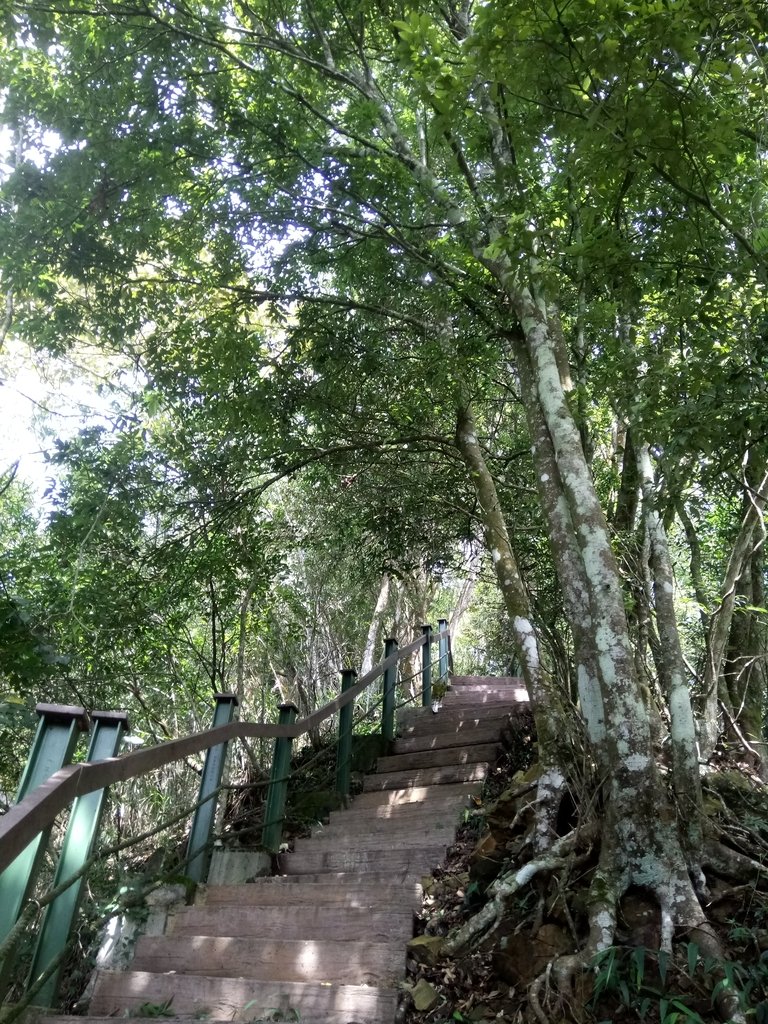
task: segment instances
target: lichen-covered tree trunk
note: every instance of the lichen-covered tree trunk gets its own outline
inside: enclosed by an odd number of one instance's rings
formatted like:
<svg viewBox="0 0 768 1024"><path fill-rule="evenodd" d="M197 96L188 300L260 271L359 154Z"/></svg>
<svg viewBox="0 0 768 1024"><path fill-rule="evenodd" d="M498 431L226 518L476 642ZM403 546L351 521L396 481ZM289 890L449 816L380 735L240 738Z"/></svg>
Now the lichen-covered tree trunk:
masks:
<svg viewBox="0 0 768 1024"><path fill-rule="evenodd" d="M720 730L718 700L721 691L730 705L722 676L734 612L738 583L753 553L763 544L765 533L763 518L768 492L768 474L762 465L758 474L754 466L747 466L745 509L740 528L730 554L722 586L719 606L709 619L709 629L707 649L707 659L704 676L704 702L700 735L701 757L710 758L718 739Z"/></svg>
<svg viewBox="0 0 768 1024"><path fill-rule="evenodd" d="M653 473L648 446L641 445L637 454L639 476L642 486L644 519L650 550L650 562L653 573L654 599L659 636L660 660L663 664L670 723L670 736L673 784L685 831L689 855L697 864L701 850L701 789L694 717L686 675L674 604L674 578L665 529L656 509Z"/></svg>
<svg viewBox="0 0 768 1024"><path fill-rule="evenodd" d="M513 337L514 353L535 461L537 488L547 528L551 551L560 583L565 612L572 629L580 708L584 719L589 739L599 758L605 739L605 720L598 678L597 655L590 613L588 584L579 551L568 505L565 498L554 448L535 390L529 356L522 337Z"/></svg>
<svg viewBox="0 0 768 1024"><path fill-rule="evenodd" d="M765 593L763 580L764 568L764 553L762 547L752 554L737 586L738 609L732 620L724 669L724 677L733 717L727 728L734 740L745 748L744 757L765 781L768 773L763 725L764 709L768 676L766 661L768 654L765 613L760 610L764 607Z"/></svg>
<svg viewBox="0 0 768 1024"><path fill-rule="evenodd" d="M464 404L457 410L456 433L457 447L467 467L477 498L487 548L490 553L498 584L511 622L516 651L529 694L536 727L541 771L537 796L537 821L534 836L534 846L537 851L545 850L554 838L554 822L565 783L557 748L558 736L562 735L562 713L559 695L555 694L541 657L537 634L533 623L529 598L512 546L493 478L479 444L474 417L470 405Z"/></svg>
<svg viewBox="0 0 768 1024"><path fill-rule="evenodd" d="M523 331L531 368L530 380L521 374L526 404L538 402L553 447L560 483L586 585L590 628L594 639L598 677L604 712L605 734L600 753L606 774L605 813L599 865L590 890L590 950L603 948L613 941L617 900L628 885L639 885L655 892L661 908L663 941L669 947L675 925L698 926L705 919L690 881L673 810L667 806L664 787L655 765L649 715L636 674L624 603L619 569L611 544L608 528L582 448L580 435L566 397L556 359L556 311L523 286L510 292ZM534 448L534 460L542 457Z"/></svg>

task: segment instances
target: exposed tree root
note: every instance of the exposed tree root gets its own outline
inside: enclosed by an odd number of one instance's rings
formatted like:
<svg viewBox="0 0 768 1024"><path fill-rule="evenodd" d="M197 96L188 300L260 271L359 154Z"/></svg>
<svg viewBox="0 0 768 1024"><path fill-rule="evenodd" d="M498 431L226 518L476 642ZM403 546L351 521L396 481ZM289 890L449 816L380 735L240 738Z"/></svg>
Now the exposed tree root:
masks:
<svg viewBox="0 0 768 1024"><path fill-rule="evenodd" d="M549 874L570 864L570 856L578 845L585 845L590 841L586 830L574 830L553 844L545 855L530 861L516 871L503 875L494 882L489 890L493 898L445 943L445 952L452 955L464 951L477 937L491 933L503 916L507 901L516 893L536 877L542 874Z"/></svg>
<svg viewBox="0 0 768 1024"><path fill-rule="evenodd" d="M555 815L551 810L558 804L566 785L550 778L539 788L534 806L519 799L519 809L510 820L516 828L525 812L529 815L529 834L522 848L534 854L529 861L503 874L488 888L489 902L448 938L443 951L450 956L464 953L481 941L486 942L507 916L509 903L530 883L535 882L541 893L537 913L528 912L527 931L533 938L546 919L548 910L562 898L561 920L567 919L576 946L580 942L564 896L553 899L572 883L574 867L595 862L594 841L602 838L597 866L586 869L591 875L587 900L587 934L576 951L554 955L528 987L528 1012L542 1024L562 1015L565 1007L592 985L588 978L579 981L593 966L596 955L624 941L619 934L619 908L628 889L643 892L658 911L658 948L670 956L676 936L696 945L702 958L711 964L710 977L725 981L724 952L716 930L707 918L708 890L703 868L711 869L717 876L739 880L756 879L765 869L759 862L712 839L705 841L701 864L689 864L677 840L677 825L673 815L658 815L645 834L623 834L621 826L612 831L605 820L582 825L553 841ZM715 986L714 1004L721 1019L737 1024L746 1024L738 992L725 983ZM549 809L538 814L544 796ZM558 884L550 881L555 874L561 876Z"/></svg>

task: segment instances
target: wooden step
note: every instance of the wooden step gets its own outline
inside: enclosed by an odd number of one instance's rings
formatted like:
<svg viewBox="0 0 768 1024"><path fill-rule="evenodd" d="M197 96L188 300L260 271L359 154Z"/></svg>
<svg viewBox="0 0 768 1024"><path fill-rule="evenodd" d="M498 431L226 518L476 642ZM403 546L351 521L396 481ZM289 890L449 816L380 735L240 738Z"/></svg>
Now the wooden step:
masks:
<svg viewBox="0 0 768 1024"><path fill-rule="evenodd" d="M396 984L405 967L405 943L338 940L294 940L185 935L181 937L168 936L139 938L131 970L218 977L251 978L263 981L326 982L373 985Z"/></svg>
<svg viewBox="0 0 768 1024"><path fill-rule="evenodd" d="M499 676L481 676L453 675L449 679L451 686L461 686L465 685L478 686L502 686L517 687L525 689L525 683L523 677Z"/></svg>
<svg viewBox="0 0 768 1024"><path fill-rule="evenodd" d="M315 906L340 905L348 907L373 908L380 905L391 906L394 902L417 909L421 902L421 885L397 885L396 876L381 876L371 882L352 882L345 875L337 881L321 881L308 880L306 876L301 877L302 885L296 885L297 876L279 876L242 885L200 887L194 906L213 907L217 906L260 907L303 905Z"/></svg>
<svg viewBox="0 0 768 1024"><path fill-rule="evenodd" d="M354 849L308 850L285 854L281 859L281 868L288 874L318 873L326 870L365 873L369 871L382 871L403 872L406 877L419 878L441 863L450 843L431 843L427 846L387 849L380 844L374 849Z"/></svg>
<svg viewBox="0 0 768 1024"><path fill-rule="evenodd" d="M434 750L399 753L378 758L376 765L377 773L475 763L495 761L501 749L498 743L489 744L459 745Z"/></svg>
<svg viewBox="0 0 768 1024"><path fill-rule="evenodd" d="M416 836L433 829L442 830L454 829L464 814L464 808L448 807L435 810L427 810L419 805L400 808L395 816L380 818L369 812L361 811L344 820L332 817L327 825L318 827L313 833L313 837L321 839L331 836L376 836L380 842L390 836L408 835Z"/></svg>
<svg viewBox="0 0 768 1024"><path fill-rule="evenodd" d="M340 826L331 830L315 833L312 837L296 840L294 852L321 851L325 852L330 849L346 850L355 849L361 850L378 849L408 849L414 846L443 845L451 845L455 837L457 825L456 821L442 822L438 825L424 826L416 819L409 827L403 829L373 832L360 829L353 831Z"/></svg>
<svg viewBox="0 0 768 1024"><path fill-rule="evenodd" d="M441 785L475 781L482 782L486 777L489 767L488 763L480 762L474 764L418 769L409 771L385 772L366 776L364 780L364 792Z"/></svg>
<svg viewBox="0 0 768 1024"><path fill-rule="evenodd" d="M487 708L445 708L436 714L429 709L419 709L400 716L398 720L398 732L400 736L427 735L431 736L449 732L461 737L462 743L464 733L480 728L487 728L492 726L500 731L505 727L509 719L509 712L506 705L494 705Z"/></svg>
<svg viewBox="0 0 768 1024"><path fill-rule="evenodd" d="M459 782L452 784L428 785L415 785L389 791L364 792L355 796L351 806L354 811L375 809L377 817L391 817L396 809L404 805L417 804L428 809L457 807L457 814L461 808L461 804L468 805L470 797L479 793L482 788L482 780L474 780L466 782ZM334 820L332 812L330 820Z"/></svg>
<svg viewBox="0 0 768 1024"><path fill-rule="evenodd" d="M266 938L272 936L279 939L362 939L379 942L391 941L395 935L410 937L413 925L412 906L395 904L388 907L347 907L340 901L338 905L266 907L257 909L253 906L232 907L228 906L216 907L206 906L185 908L170 919L169 934L176 936L214 936Z"/></svg>
<svg viewBox="0 0 768 1024"><path fill-rule="evenodd" d="M431 713L438 718L448 711L483 709L491 709L508 708L510 712L523 701L518 700L506 693L489 692L485 690L475 693L458 693L454 690L449 690L440 700L441 711Z"/></svg>
<svg viewBox="0 0 768 1024"><path fill-rule="evenodd" d="M171 1009L177 1014L195 1015L197 1019L251 1022L263 1018L279 1019L276 1013L281 1012L285 1020L300 1020L302 1024L349 1024L354 1021L369 1024L392 1024L397 1006L397 989L360 985L329 984L325 985L280 981L259 982L252 979L202 976L184 976L146 972L100 972L90 1006L90 1015L114 1018L136 1010L144 1004L160 1005L172 997Z"/></svg>
<svg viewBox="0 0 768 1024"><path fill-rule="evenodd" d="M393 743L392 754L409 753L419 751L435 751L460 745L478 745L498 742L502 731L501 726L497 724L491 724L488 728L479 723L473 730L462 730L460 734L455 732L435 733L425 732L421 735L415 735L397 738Z"/></svg>
<svg viewBox="0 0 768 1024"><path fill-rule="evenodd" d="M298 874L279 874L274 877L274 881L292 885L302 885L306 881L343 886L350 884L373 884L381 886L385 890L392 887L419 885L420 879L409 875L408 871L401 868L393 870L338 872L331 871L313 872ZM290 854L282 854L278 859L286 857Z"/></svg>

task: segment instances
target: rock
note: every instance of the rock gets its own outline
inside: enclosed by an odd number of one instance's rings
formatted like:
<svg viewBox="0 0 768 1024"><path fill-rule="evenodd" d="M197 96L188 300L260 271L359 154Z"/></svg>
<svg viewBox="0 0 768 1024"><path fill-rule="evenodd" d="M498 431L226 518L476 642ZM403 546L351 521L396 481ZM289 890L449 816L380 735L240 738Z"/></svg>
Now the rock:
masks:
<svg viewBox="0 0 768 1024"><path fill-rule="evenodd" d="M629 945L640 946L650 949L658 949L661 943L661 924L659 907L656 902L635 892L628 892L622 899L620 905L621 919L628 932L627 941Z"/></svg>
<svg viewBox="0 0 768 1024"><path fill-rule="evenodd" d="M527 784L536 781L541 774L541 767L539 763L535 763L525 772L518 771L513 775L512 780L516 785Z"/></svg>
<svg viewBox="0 0 768 1024"><path fill-rule="evenodd" d="M411 992L414 1006L417 1011L422 1012L430 1010L436 1006L440 998L438 990L425 979L420 979Z"/></svg>
<svg viewBox="0 0 768 1024"><path fill-rule="evenodd" d="M469 874L471 880L483 883L488 882L496 877L505 858L505 850L499 846L498 842L491 833L487 833L477 844L469 857Z"/></svg>
<svg viewBox="0 0 768 1024"><path fill-rule="evenodd" d="M513 985L527 985L546 969L547 965L558 956L571 950L573 945L572 940L566 931L556 924L544 924L534 937L524 934L511 935L502 940L502 947L494 952L492 959L494 968L501 979Z"/></svg>
<svg viewBox="0 0 768 1024"><path fill-rule="evenodd" d="M410 940L407 945L408 953L417 961L428 966L435 966L440 958L445 941L444 937L431 935L421 935Z"/></svg>

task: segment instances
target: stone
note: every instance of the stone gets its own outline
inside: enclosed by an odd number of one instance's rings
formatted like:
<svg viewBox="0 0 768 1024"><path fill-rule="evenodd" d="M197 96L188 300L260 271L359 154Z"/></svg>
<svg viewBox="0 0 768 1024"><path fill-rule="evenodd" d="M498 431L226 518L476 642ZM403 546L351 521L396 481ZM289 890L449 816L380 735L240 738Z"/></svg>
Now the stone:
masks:
<svg viewBox="0 0 768 1024"><path fill-rule="evenodd" d="M429 935L421 935L410 940L407 945L408 953L417 961L428 966L435 966L440 958L445 941L444 937Z"/></svg>
<svg viewBox="0 0 768 1024"><path fill-rule="evenodd" d="M488 883L496 877L505 858L505 850L500 847L495 837L490 832L481 838L468 858L470 880L482 883Z"/></svg>
<svg viewBox="0 0 768 1024"><path fill-rule="evenodd" d="M559 956L572 950L573 942L567 932L558 925L549 923L542 926L533 938L526 934L510 935L502 939L501 946L493 955L492 960L494 968L501 979L513 985L528 985L545 970L548 964Z"/></svg>
<svg viewBox="0 0 768 1024"><path fill-rule="evenodd" d="M440 998L438 990L425 979L421 978L417 983L412 990L412 996L415 1009L420 1012L424 1012L433 1009L437 1004Z"/></svg>

